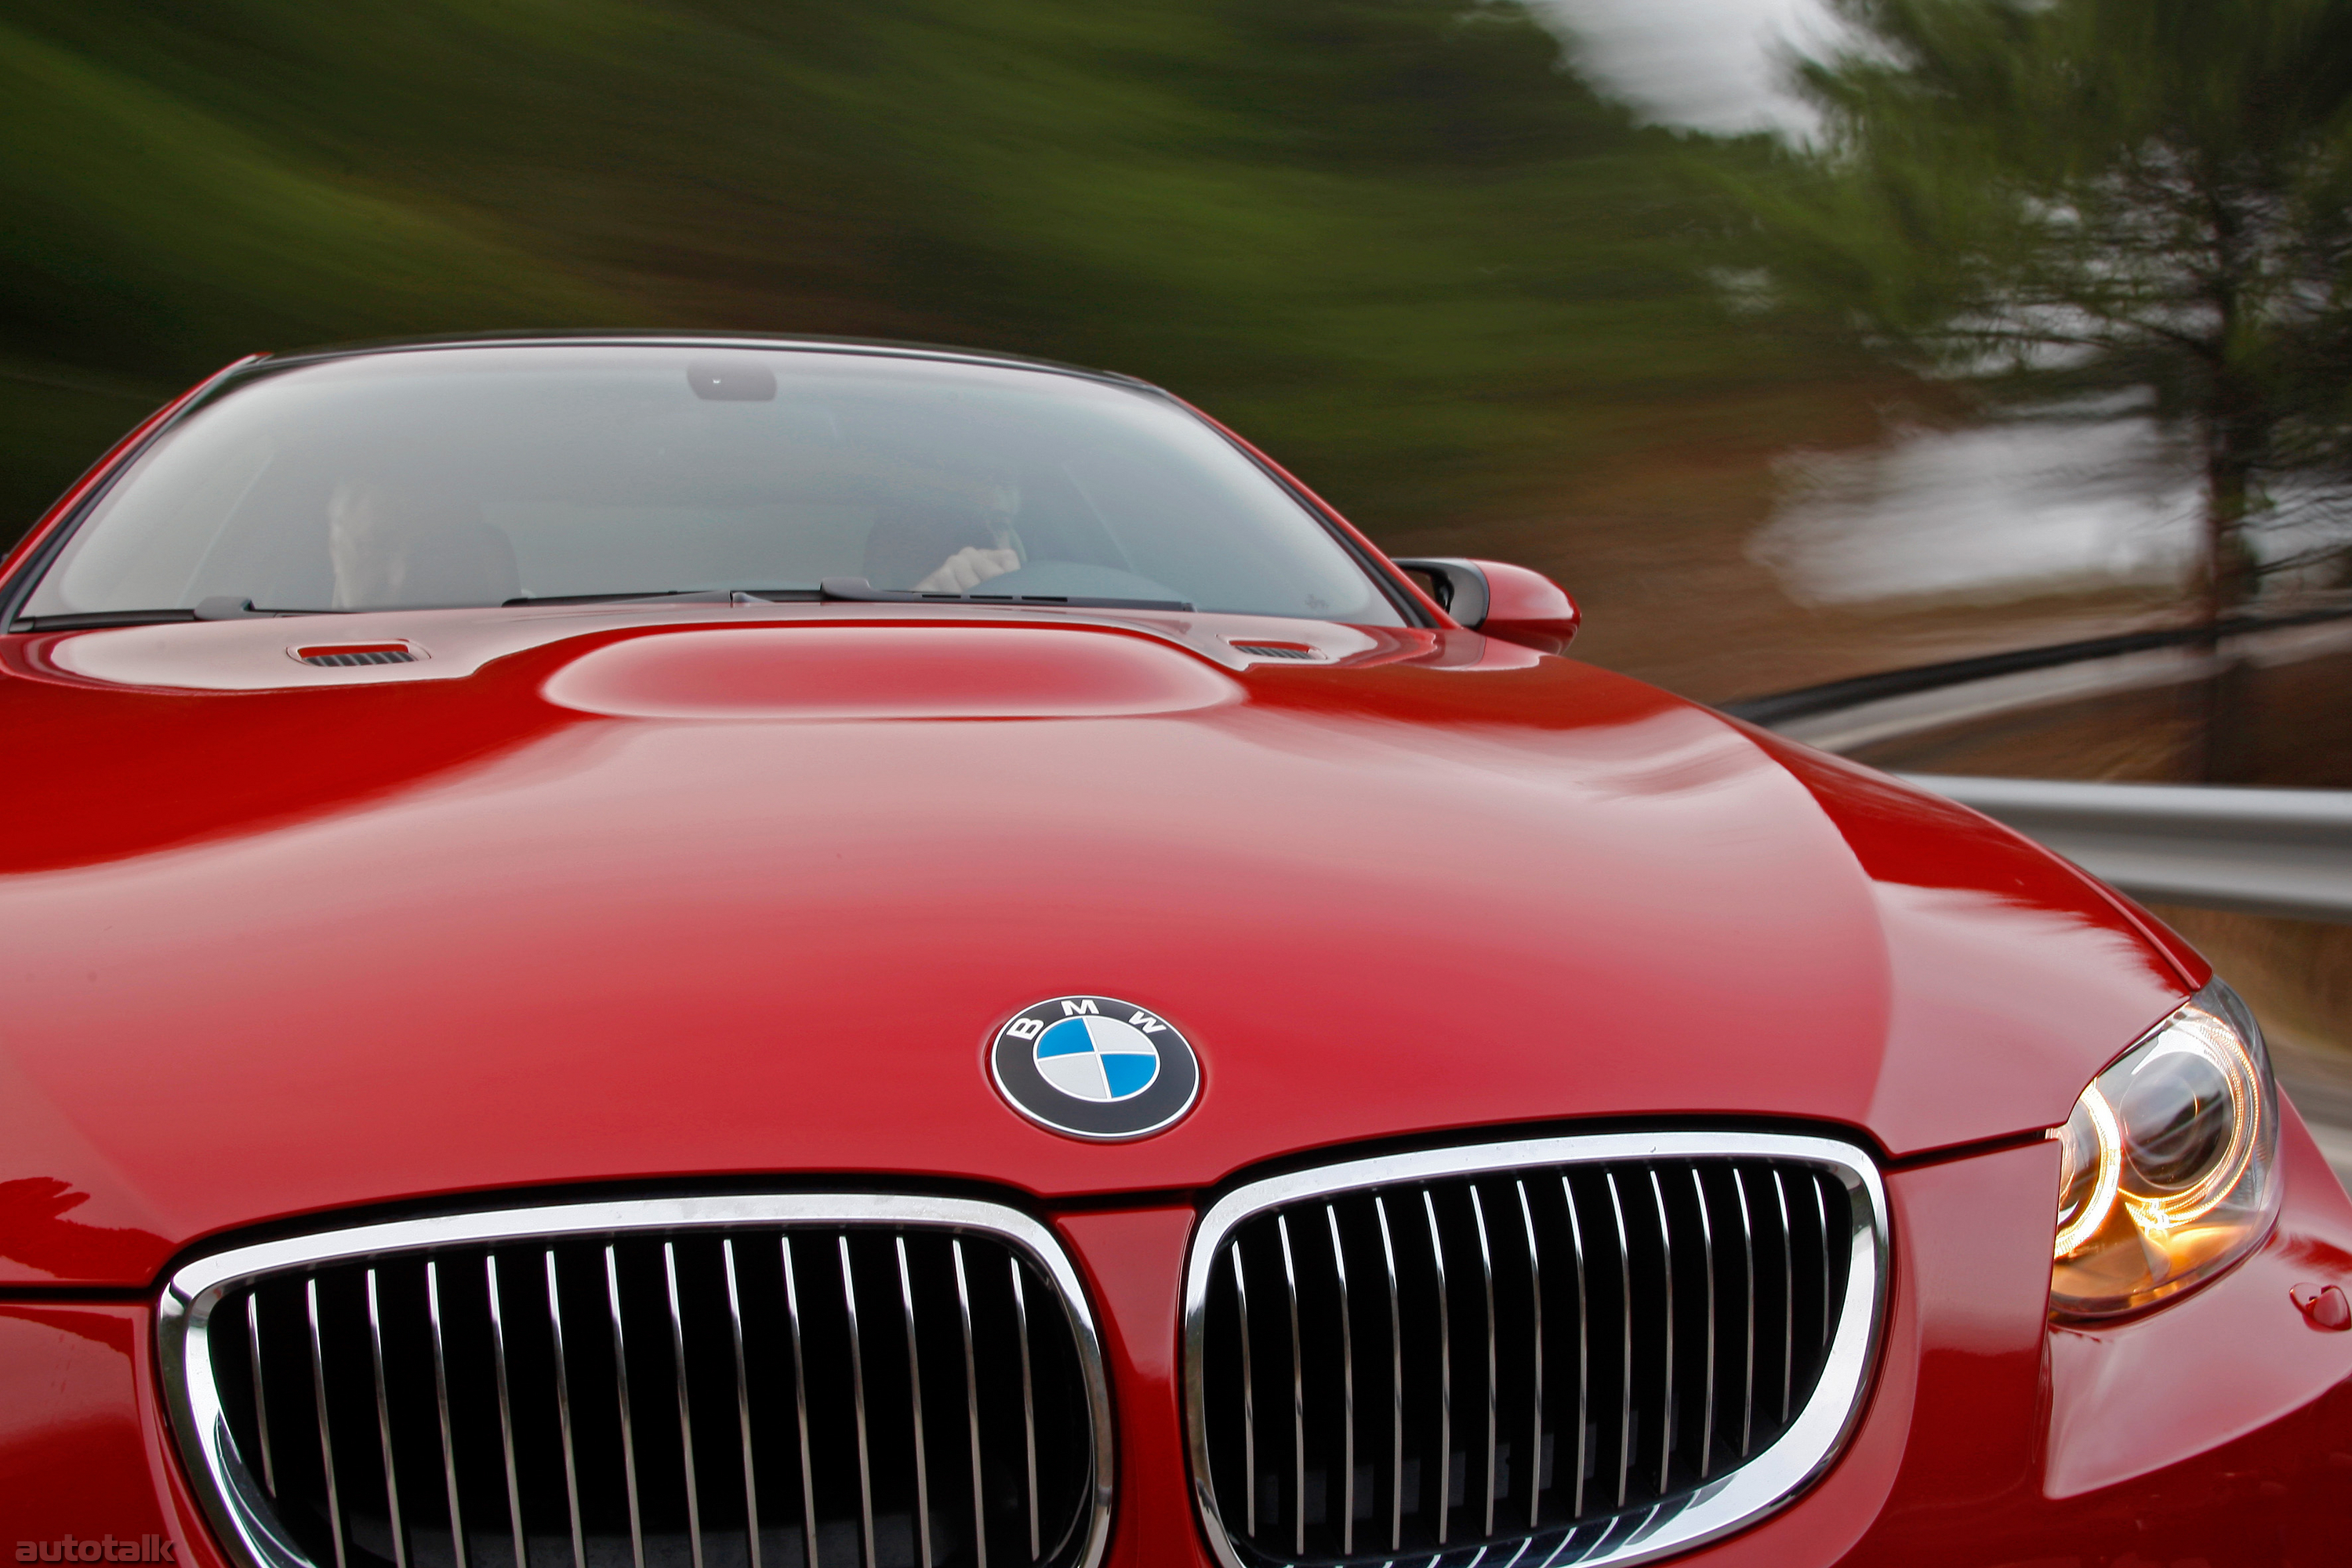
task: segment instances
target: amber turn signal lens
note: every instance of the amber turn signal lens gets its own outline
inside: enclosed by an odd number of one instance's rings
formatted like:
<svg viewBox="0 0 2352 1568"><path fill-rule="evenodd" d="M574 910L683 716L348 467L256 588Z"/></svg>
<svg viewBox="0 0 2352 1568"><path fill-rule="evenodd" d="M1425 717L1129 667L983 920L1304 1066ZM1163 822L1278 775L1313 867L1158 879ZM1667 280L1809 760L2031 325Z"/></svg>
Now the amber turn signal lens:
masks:
<svg viewBox="0 0 2352 1568"><path fill-rule="evenodd" d="M2084 1089L2067 1122L2051 1134L2062 1146L2051 1303L2053 1315L2065 1321L2106 1318L2151 1307L2221 1273L2261 1243L2278 1205L2276 1091L2256 1024L2239 998L2218 979L2109 1067Z"/></svg>

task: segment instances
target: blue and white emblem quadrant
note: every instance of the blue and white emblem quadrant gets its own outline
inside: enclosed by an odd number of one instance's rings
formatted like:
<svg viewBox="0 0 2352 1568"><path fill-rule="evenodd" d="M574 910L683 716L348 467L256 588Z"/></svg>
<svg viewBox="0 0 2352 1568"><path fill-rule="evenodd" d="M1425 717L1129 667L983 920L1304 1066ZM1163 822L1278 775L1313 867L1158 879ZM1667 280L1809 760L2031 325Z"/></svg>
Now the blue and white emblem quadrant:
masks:
<svg viewBox="0 0 2352 1568"><path fill-rule="evenodd" d="M1062 1018L1042 1032L1033 1049L1038 1073L1055 1089L1076 1099L1095 1103L1117 1102L1145 1092L1160 1076L1160 1063L1158 1050L1144 1032L1129 1023L1100 1016L1085 1015Z"/></svg>

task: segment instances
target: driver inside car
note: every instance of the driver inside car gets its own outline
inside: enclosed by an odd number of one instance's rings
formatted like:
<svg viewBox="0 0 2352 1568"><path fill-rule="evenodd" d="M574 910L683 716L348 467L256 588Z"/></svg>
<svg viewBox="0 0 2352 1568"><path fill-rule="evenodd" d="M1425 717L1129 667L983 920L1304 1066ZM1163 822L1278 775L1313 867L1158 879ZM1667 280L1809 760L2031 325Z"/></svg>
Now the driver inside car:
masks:
<svg viewBox="0 0 2352 1568"><path fill-rule="evenodd" d="M346 479L335 486L328 500L328 546L333 578L333 608L354 609L499 605L520 594L520 573L512 544L502 531L482 521L478 509L429 499L398 483L378 478Z"/></svg>
<svg viewBox="0 0 2352 1568"><path fill-rule="evenodd" d="M1001 535L1001 543L993 547L968 546L959 550L916 584L916 592L967 593L992 578L1017 569L1022 563L1020 552L1008 535Z"/></svg>
<svg viewBox="0 0 2352 1568"><path fill-rule="evenodd" d="M866 554L866 578L877 587L928 593L967 593L1024 564L1027 555L1013 524L1024 500L1019 485L1007 477L990 482L978 504L933 500L902 502L878 517L868 537Z"/></svg>

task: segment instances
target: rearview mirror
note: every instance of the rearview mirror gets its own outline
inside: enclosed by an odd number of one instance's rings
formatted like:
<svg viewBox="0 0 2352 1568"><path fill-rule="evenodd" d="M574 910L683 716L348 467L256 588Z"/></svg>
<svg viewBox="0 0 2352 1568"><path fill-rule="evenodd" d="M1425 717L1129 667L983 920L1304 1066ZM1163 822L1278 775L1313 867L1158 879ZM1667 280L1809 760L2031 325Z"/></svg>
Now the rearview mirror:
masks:
<svg viewBox="0 0 2352 1568"><path fill-rule="evenodd" d="M1491 637L1547 653L1564 653L1580 626L1580 611L1568 594L1542 574L1509 563L1465 558L1399 558L1396 566L1429 579L1432 596L1456 623Z"/></svg>

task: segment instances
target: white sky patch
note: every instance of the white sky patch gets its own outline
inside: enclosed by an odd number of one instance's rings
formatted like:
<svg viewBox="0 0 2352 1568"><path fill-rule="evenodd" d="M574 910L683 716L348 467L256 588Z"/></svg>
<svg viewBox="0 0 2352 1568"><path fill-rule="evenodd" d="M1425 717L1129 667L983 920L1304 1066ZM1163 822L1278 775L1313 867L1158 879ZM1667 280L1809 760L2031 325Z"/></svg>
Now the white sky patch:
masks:
<svg viewBox="0 0 2352 1568"><path fill-rule="evenodd" d="M2094 421L2053 421L1912 434L1878 451L1843 455L1801 454L1782 460L1787 489L1774 518L1749 543L1750 557L1770 569L1800 604L1851 603L1915 595L2005 595L2077 581L2178 582L2195 559L2200 493L2192 474L2148 418L2126 416Z"/></svg>
<svg viewBox="0 0 2352 1568"><path fill-rule="evenodd" d="M1775 128L1803 135L1814 123L1811 113L1781 87L1781 53L1790 42L1810 54L1822 54L1837 30L1822 0L1528 0L1537 16L1558 22L1578 45L1580 61L1607 88L1659 120L1721 132Z"/></svg>

